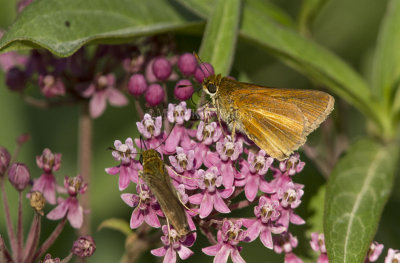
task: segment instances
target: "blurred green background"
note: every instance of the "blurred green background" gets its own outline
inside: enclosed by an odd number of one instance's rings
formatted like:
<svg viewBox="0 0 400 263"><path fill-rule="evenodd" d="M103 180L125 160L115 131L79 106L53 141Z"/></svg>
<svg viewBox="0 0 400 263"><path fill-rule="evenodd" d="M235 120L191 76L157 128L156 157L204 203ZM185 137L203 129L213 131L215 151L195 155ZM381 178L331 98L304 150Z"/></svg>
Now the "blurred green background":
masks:
<svg viewBox="0 0 400 263"><path fill-rule="evenodd" d="M26 105L18 95L9 91L4 84L4 74L0 72L0 144L12 151L15 144L15 140L19 134L28 132L32 138L22 149L19 160L28 164L32 177L39 177L41 172L35 163L35 156L40 155L43 149L47 147L53 151L63 153L62 165L57 174L60 184L64 176L74 176L80 172L77 170L78 122L79 107L64 107L47 110L42 110ZM92 180L89 185L89 193L93 205L91 209L93 235L97 245L97 251L88 262L118 262L124 250L124 236L118 232L106 229L97 232L97 227L103 220L113 217L122 218L129 221L132 209L121 201L117 177L108 175L104 172L104 168L116 165L107 147L113 145L114 140L137 136L136 120L138 122L133 103L123 108L108 107L104 115L94 121ZM368 79L370 66L378 30L387 2L383 0L331 0L324 8L313 25L313 36L316 41L340 56ZM240 72L239 79L246 79L254 83L285 88L308 88L312 85L306 78L289 68L266 53L245 43L238 42L233 72ZM301 154L306 163L306 168L294 181L306 185L302 205L296 210L304 219L315 213L310 197L319 191L325 180L313 163ZM396 221L399 215L396 208L399 204L399 193L394 193L385 210L376 240L385 244L385 248L391 247L400 248L400 230ZM334 113L335 125L344 127L351 141L363 135L365 124L360 114L341 100L335 105L338 110ZM262 254L262 262L282 262L282 256L277 256L258 241L245 245L242 254L246 262L259 262ZM310 250L308 242L310 225L291 226L291 231L299 237L300 245L296 252L308 250L299 255L306 261L311 261L315 256ZM61 258L66 256L74 239L74 231L68 225L49 252ZM0 0L0 28L6 28L16 16L14 0ZM212 258L204 255L200 250L206 243L205 238L199 235L196 245L193 249L196 253L187 262L211 262ZM200 43L201 37L177 35L178 45L190 52ZM292 14L294 19L300 5L300 0L275 0L274 3ZM56 223L43 219L43 236L49 235ZM8 195L14 215L16 211L16 193L8 187ZM321 135L321 128L308 138L311 145L319 142ZM141 262L159 262L159 259L147 253L141 257ZM25 232L27 231L32 214L28 208L24 212ZM0 215L0 233L5 234L4 216ZM316 226L322 231L322 221L315 221ZM247 209L242 213L252 215L252 209ZM123 192L133 192L133 186ZM383 262L384 254L379 262Z"/></svg>

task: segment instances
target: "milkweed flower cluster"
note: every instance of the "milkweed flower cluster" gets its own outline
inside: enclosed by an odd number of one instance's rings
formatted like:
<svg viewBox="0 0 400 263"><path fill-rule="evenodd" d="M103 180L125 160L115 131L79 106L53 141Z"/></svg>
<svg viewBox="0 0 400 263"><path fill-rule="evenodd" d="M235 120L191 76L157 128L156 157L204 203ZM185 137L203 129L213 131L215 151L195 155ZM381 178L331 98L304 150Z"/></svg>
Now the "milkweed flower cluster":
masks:
<svg viewBox="0 0 400 263"><path fill-rule="evenodd" d="M141 150L134 150L134 144L140 149L156 149L162 156L173 185L186 207L190 227L195 231L199 230L206 235L212 245L201 250L206 254L215 257L215 262L226 262L229 257L235 262L245 262L240 254L242 242L251 242L259 238L264 246L277 252L288 254L288 257L295 257L292 248L297 247L297 240L289 233L290 225L300 225L306 223L294 210L300 205L304 186L296 183L291 179L302 170L304 166L297 153L284 162L278 162L269 156L262 150L252 150L256 147L239 134L234 141L227 135L228 131L216 121L201 120L191 121L192 111L183 101L177 105L169 104L165 120L174 125L170 133L162 129L163 117L145 114L143 120L136 123L142 139L127 138L123 144L120 140L115 140L112 155L119 164L114 167L106 168L106 172L112 175L119 175L119 190L125 190L130 183L137 184L136 193L123 193L121 196L124 202L133 208L130 225L133 230L145 223L154 228L162 227L164 235L162 239L163 247L151 251L155 256L164 256L164 262L175 262L178 256L182 259L186 259L193 253L189 248L195 241L197 235L179 237L171 225L169 233L167 226L162 224L165 217L151 190L140 177L142 166L137 157ZM232 211L250 206L254 208L254 216L250 218L233 218L229 216ZM236 197L244 192L245 199L238 202ZM287 250L283 242L289 242L291 249ZM204 116L204 112L200 110L196 116ZM267 180L267 173L272 174L272 179Z"/></svg>
<svg viewBox="0 0 400 263"><path fill-rule="evenodd" d="M0 236L0 258L5 260L5 262L37 262L40 257L45 253L58 237L68 220L72 227L77 228L81 228L83 221L83 209L78 200L78 195L85 193L87 189L87 184L83 180L81 176L73 177L65 177L64 186L57 185L55 174L61 167L61 153L54 153L48 148L44 149L42 154L36 157L36 164L43 172L39 178L32 179L30 170L26 164L14 161L18 156L14 153L13 159L6 148L0 146L0 191L2 195L2 199L7 230L10 242L10 249L6 247L3 236ZM72 247L72 252L61 262L68 262L74 254L80 257L87 257L92 255L95 250L95 245L94 240L89 236L85 236L77 240ZM8 179L11 184L19 193L18 212L18 216L15 233L11 218L11 214L5 189L5 174L8 174ZM22 204L25 197L29 198L29 203L35 213L31 225L27 238L25 240L22 234L22 212L23 208ZM46 214L46 219L55 220L59 220L58 225L42 245L39 243L41 230L41 218ZM23 135L17 139L17 148L16 153L18 153L20 147L28 140L29 136ZM48 253L44 258L44 262L60 262L60 258L53 258ZM48 212L45 209L46 203L56 206ZM56 198L57 193L69 195L65 200L61 197ZM25 195L21 194L29 188L29 192Z"/></svg>

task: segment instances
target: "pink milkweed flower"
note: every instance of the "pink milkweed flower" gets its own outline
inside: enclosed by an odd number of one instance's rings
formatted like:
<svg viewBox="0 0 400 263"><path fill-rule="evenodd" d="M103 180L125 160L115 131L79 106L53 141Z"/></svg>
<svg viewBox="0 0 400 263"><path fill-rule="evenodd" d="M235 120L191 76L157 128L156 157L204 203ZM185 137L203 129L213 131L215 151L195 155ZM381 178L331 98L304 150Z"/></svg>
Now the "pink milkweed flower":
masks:
<svg viewBox="0 0 400 263"><path fill-rule="evenodd" d="M280 234L287 230L287 227L277 225L273 222L278 219L280 215L279 210L279 200L274 200L265 196L262 196L259 201L259 205L254 208L254 213L258 219L247 229L248 236L251 241L255 240L260 234L260 239L264 246L271 249L273 248L273 241L271 233Z"/></svg>
<svg viewBox="0 0 400 263"><path fill-rule="evenodd" d="M128 104L128 100L115 86L115 78L113 74L106 75L101 75L97 77L94 83L90 84L88 88L82 93L82 96L88 98L90 97L89 109L91 117L94 118L100 117L106 108L106 101L108 100L109 103L114 106L124 106Z"/></svg>
<svg viewBox="0 0 400 263"><path fill-rule="evenodd" d="M163 225L162 230L164 234L161 238L162 244L163 242L163 247L151 250L152 254L159 257L164 257L163 263L175 263L177 259L176 254L178 254L181 259L185 260L195 253L187 247L192 247L196 239L196 234L190 234L183 237L179 237L175 229L171 228L169 232L167 225Z"/></svg>
<svg viewBox="0 0 400 263"><path fill-rule="evenodd" d="M60 258L52 258L51 254L46 254L46 255L43 261L39 260L39 263L59 263L61 262Z"/></svg>
<svg viewBox="0 0 400 263"><path fill-rule="evenodd" d="M61 79L61 78L51 75L40 75L38 80L41 93L46 97L50 98L53 97L65 95L65 93L66 93L64 84Z"/></svg>
<svg viewBox="0 0 400 263"><path fill-rule="evenodd" d="M138 170L142 169L140 163L134 159L136 155L133 145L133 142L131 138L127 138L124 145L120 140L115 140L114 143L115 150L112 151L112 155L116 161L121 161L120 165L114 167L106 168L105 170L108 174L113 175L119 174L119 190L121 191L127 188L130 182L131 181L137 183L138 181Z"/></svg>
<svg viewBox="0 0 400 263"><path fill-rule="evenodd" d="M291 156L287 160L280 162L279 167L282 172L286 172L291 176L302 171L305 165L305 163L301 161L300 162L300 157L299 153L296 153Z"/></svg>
<svg viewBox="0 0 400 263"><path fill-rule="evenodd" d="M293 209L299 206L301 202L301 197L304 192L302 189L304 186L299 184L295 184L291 181L286 183L283 187L278 189L277 196L280 201L281 209L280 211L281 215L277 223L284 225L282 226L288 227L290 222L294 224L300 225L306 223L301 217L294 213Z"/></svg>
<svg viewBox="0 0 400 263"><path fill-rule="evenodd" d="M178 105L170 104L168 106L168 110L167 117L169 122L171 123L175 123L175 122L180 125L184 123L184 121L188 121L190 119L191 115L191 109L187 109L186 104L187 103L183 101L184 102L180 102Z"/></svg>
<svg viewBox="0 0 400 263"><path fill-rule="evenodd" d="M285 232L280 235L277 235L273 237L274 245L274 251L279 254L283 253L281 252L288 253L292 252L293 248L297 247L298 243L298 241L296 237L292 237L294 236L289 232Z"/></svg>
<svg viewBox="0 0 400 263"><path fill-rule="evenodd" d="M206 247L202 249L203 253L204 253L210 256L215 256L213 263L226 263L228 260L229 255L234 263L246 263L239 253L243 247L238 246L238 243L246 238L247 232L241 229L242 225L241 219L234 223L231 221L225 219L220 230L218 230L217 234L217 238L218 244L212 246Z"/></svg>
<svg viewBox="0 0 400 263"><path fill-rule="evenodd" d="M133 230L137 228L145 221L149 225L155 228L159 228L161 225L159 221L158 216L162 216L163 214L160 208L156 199L145 184L137 185L136 190L139 195L133 194L125 193L121 195L122 200L131 207L136 207L133 211L131 217L130 222L130 226Z"/></svg>
<svg viewBox="0 0 400 263"><path fill-rule="evenodd" d="M393 263L400 262L400 250L395 250L391 248L389 248L388 251L388 253L385 259L385 263Z"/></svg>
<svg viewBox="0 0 400 263"><path fill-rule="evenodd" d="M384 245L379 243L375 241L373 242L372 242L367 253L367 256L365 260L365 263L371 262L375 262L379 257L382 252Z"/></svg>
<svg viewBox="0 0 400 263"><path fill-rule="evenodd" d="M243 151L243 143L241 140L234 142L232 142L231 136L227 136L224 138L224 142L217 142L216 145L216 149L219 154L220 154L220 158L224 161L226 161L229 159L233 161L235 161Z"/></svg>
<svg viewBox="0 0 400 263"><path fill-rule="evenodd" d="M317 263L329 263L329 262L325 245L324 236L324 234L322 233L320 234L316 232L312 232L314 233L311 233L311 238L310 245L313 250L321 253L317 261Z"/></svg>
<svg viewBox="0 0 400 263"><path fill-rule="evenodd" d="M69 197L64 200L61 198L58 199L58 206L51 211L47 214L47 218L51 220L57 220L62 218L66 216L70 223L72 227L77 228L81 228L83 221L83 208L79 203L77 197L78 193L82 194L86 192L87 188L87 184L83 182L82 176L72 177L74 178L65 177L64 186L67 190Z"/></svg>
<svg viewBox="0 0 400 263"><path fill-rule="evenodd" d="M204 121L200 121L199 125L197 130L196 137L199 141L206 145L209 145L213 143L213 142L217 142L220 138L222 134L222 131L220 127L218 127L216 122L212 122L212 123L205 125Z"/></svg>
<svg viewBox="0 0 400 263"><path fill-rule="evenodd" d="M219 174L217 167L212 167L205 171L199 168L198 173L198 184L199 188L204 192L195 194L189 197L189 200L192 204L196 204L200 205L199 213L201 218L205 218L212 212L213 208L221 213L229 213L230 210L223 200L231 196L234 190L234 187L229 189L216 189L222 185L222 178Z"/></svg>
<svg viewBox="0 0 400 263"><path fill-rule="evenodd" d="M53 172L59 170L61 163L61 154L57 153L53 154L49 148L45 148L41 156L36 156L36 162L38 167L44 170L44 172L39 178L35 180L31 191L40 191L48 202L51 204L56 204L56 180Z"/></svg>
<svg viewBox="0 0 400 263"><path fill-rule="evenodd" d="M174 156L169 156L169 159L171 164L175 169L178 173L182 173L185 171L189 171L193 169L194 167L194 159L195 161L194 154L194 150L190 150L186 151L181 147L177 147L176 150L176 155Z"/></svg>
<svg viewBox="0 0 400 263"><path fill-rule="evenodd" d="M139 131L144 137L148 139L152 137L158 137L161 133L162 122L162 118L163 117L159 116L155 118L152 118L151 115L146 113L144 116L143 120L140 122L136 122Z"/></svg>
<svg viewBox="0 0 400 263"><path fill-rule="evenodd" d="M261 155L257 155L257 159L252 152L249 152L248 158L248 162L244 160L240 160L240 173L237 173L235 179L235 185L240 187L244 186L245 190L245 196L249 201L253 201L257 195L259 189L265 193L273 193L276 191L276 187L269 183L263 178L265 174L272 163L273 159L270 157L265 157Z"/></svg>

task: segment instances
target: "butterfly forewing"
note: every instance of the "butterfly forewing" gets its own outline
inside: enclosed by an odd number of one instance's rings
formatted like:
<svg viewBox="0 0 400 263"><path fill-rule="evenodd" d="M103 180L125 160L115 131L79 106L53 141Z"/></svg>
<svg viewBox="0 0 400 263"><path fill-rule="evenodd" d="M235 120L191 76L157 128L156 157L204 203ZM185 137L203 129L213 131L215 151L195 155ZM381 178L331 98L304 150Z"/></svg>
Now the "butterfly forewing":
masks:
<svg viewBox="0 0 400 263"><path fill-rule="evenodd" d="M227 122L231 119L236 122L239 129L243 132L261 148L266 151L269 155L280 160L288 158L291 153L305 143L307 135L319 126L326 118L333 109L334 100L332 96L324 92L311 90L298 90L269 88L247 83L243 83L227 78L222 78L215 99L216 102L219 106L220 117Z"/></svg>

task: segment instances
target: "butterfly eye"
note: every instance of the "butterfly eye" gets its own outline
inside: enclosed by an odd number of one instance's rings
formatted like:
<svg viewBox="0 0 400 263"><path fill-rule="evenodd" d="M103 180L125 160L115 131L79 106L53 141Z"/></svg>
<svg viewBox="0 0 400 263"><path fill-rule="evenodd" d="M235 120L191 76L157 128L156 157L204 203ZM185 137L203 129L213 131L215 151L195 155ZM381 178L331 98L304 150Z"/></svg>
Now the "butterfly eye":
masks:
<svg viewBox="0 0 400 263"><path fill-rule="evenodd" d="M214 94L216 93L217 89L215 85L211 83L212 84L208 84L207 87L207 89L209 93Z"/></svg>

